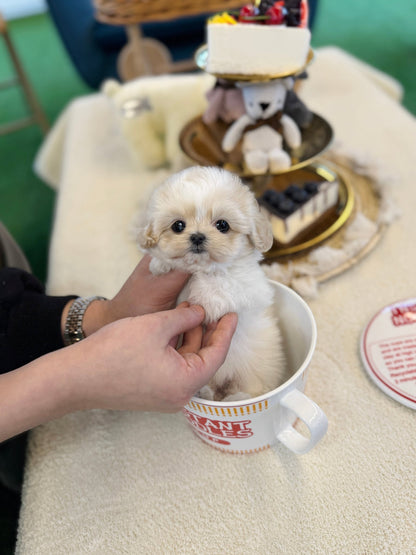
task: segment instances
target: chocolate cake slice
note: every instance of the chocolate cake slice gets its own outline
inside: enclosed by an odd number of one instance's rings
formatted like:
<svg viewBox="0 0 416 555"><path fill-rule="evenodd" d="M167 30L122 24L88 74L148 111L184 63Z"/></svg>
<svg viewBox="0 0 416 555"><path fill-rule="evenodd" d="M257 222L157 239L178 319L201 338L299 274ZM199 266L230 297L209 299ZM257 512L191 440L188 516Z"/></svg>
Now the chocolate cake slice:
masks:
<svg viewBox="0 0 416 555"><path fill-rule="evenodd" d="M290 242L302 231L315 222L338 202L339 186L338 180L317 182L311 181L300 184L293 184L282 191L271 189L265 191L258 202L269 211L274 237L279 243L286 244Z"/></svg>

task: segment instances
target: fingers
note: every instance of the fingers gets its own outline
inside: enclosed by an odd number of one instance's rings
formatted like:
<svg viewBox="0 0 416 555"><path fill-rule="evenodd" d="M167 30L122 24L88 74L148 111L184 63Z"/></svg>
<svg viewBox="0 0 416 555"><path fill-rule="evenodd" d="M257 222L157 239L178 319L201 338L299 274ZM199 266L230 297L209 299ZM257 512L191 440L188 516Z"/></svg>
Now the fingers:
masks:
<svg viewBox="0 0 416 555"><path fill-rule="evenodd" d="M160 274L156 276L151 273L149 268L152 257L148 254L145 254L137 266L146 273L154 282L158 281L158 287L165 287L168 289L182 289L186 282L189 278L191 274L177 270L172 270L164 274Z"/></svg>
<svg viewBox="0 0 416 555"><path fill-rule="evenodd" d="M177 336L172 337L169 342L169 346L170 346L175 349L178 347L179 337L179 335L175 335ZM185 301L178 305L178 308L187 307L189 306L189 303Z"/></svg>
<svg viewBox="0 0 416 555"><path fill-rule="evenodd" d="M173 338L194 328L200 325L204 319L205 313L202 307L197 305L185 306L183 304L174 309L159 313L160 317L163 318L163 325L159 326L159 332L163 341L169 344Z"/></svg>
<svg viewBox="0 0 416 555"><path fill-rule="evenodd" d="M207 384L212 377L224 362L228 352L237 324L237 316L234 312L224 315L216 324L209 325L205 334L202 339L203 346L198 350L189 349L182 353L193 376L194 391ZM195 342L192 347L196 346L196 338L194 338Z"/></svg>
<svg viewBox="0 0 416 555"><path fill-rule="evenodd" d="M181 355L188 353L195 353L200 350L203 336L203 329L202 325L200 325L186 332L184 336L182 345L178 351Z"/></svg>
<svg viewBox="0 0 416 555"><path fill-rule="evenodd" d="M149 265L151 260L151 256L147 253L143 255L143 256L139 262L136 268L136 269L139 268L145 271L150 273L149 269Z"/></svg>
<svg viewBox="0 0 416 555"><path fill-rule="evenodd" d="M237 325L237 314L233 313L228 313L221 318L216 324L208 326L206 334L203 341L203 346L199 352L199 355L207 366L221 366L225 359L234 333Z"/></svg>

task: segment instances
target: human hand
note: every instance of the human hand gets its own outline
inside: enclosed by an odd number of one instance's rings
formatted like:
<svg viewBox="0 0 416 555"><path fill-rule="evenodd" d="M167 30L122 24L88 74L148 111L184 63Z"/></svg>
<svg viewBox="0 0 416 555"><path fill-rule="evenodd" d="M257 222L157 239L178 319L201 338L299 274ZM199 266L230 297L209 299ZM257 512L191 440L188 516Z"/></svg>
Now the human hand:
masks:
<svg viewBox="0 0 416 555"><path fill-rule="evenodd" d="M110 302L110 310L115 316L113 321L121 317L142 315L155 312L166 310L174 307L177 298L180 292L189 278L189 274L176 270L157 276L150 272L149 267L151 259L151 255L145 254L133 272L117 294Z"/></svg>
<svg viewBox="0 0 416 555"><path fill-rule="evenodd" d="M189 274L174 270L159 276L153 275L149 269L151 258L147 253L143 257L127 280L113 299L104 301L95 301L89 305L85 313L83 321L83 327L86 337L105 325L122 318L137 316L169 309L173 307L180 292L189 278ZM65 307L62 317L62 330L65 322L71 302Z"/></svg>
<svg viewBox="0 0 416 555"><path fill-rule="evenodd" d="M237 323L237 314L227 314L216 323L210 325L204 330L202 326L205 311L199 306L188 306L184 304L175 309L117 321L105 327L81 342L66 349L72 367L71 374L75 389L71 396L72 410L95 408L173 412L181 409L198 390L209 381L224 361ZM176 338L184 332L183 345L176 351Z"/></svg>
<svg viewBox="0 0 416 555"><path fill-rule="evenodd" d="M232 313L224 315L219 322L203 329L201 324L205 316L203 308L198 306L189 306L185 303L175 309L132 318L121 319L104 327L84 340L36 359L23 367L0 375L0 396L2 403L0 414L0 441L77 410L98 408L120 410L137 410L171 412L179 411L199 389L208 382L224 361L237 323L237 315ZM184 337L182 347L175 349L177 337L183 333Z"/></svg>

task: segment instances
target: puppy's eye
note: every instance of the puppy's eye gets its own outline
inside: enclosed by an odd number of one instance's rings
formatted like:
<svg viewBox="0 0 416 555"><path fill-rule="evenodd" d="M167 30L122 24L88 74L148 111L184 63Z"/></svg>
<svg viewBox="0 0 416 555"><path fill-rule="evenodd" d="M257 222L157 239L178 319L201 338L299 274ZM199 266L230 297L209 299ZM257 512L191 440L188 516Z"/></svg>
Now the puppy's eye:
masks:
<svg viewBox="0 0 416 555"><path fill-rule="evenodd" d="M226 233L229 231L230 227L227 221L223 220L218 220L215 224L216 228L222 233Z"/></svg>
<svg viewBox="0 0 416 555"><path fill-rule="evenodd" d="M172 231L175 233L180 233L185 230L186 224L185 222L181 220L176 220L171 226Z"/></svg>

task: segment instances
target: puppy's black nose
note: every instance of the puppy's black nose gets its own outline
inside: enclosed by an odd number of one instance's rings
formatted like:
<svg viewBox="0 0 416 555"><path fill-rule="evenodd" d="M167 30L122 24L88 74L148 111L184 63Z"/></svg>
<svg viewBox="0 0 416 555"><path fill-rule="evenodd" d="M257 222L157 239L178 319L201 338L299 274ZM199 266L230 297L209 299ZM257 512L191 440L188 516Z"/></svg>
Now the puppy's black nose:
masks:
<svg viewBox="0 0 416 555"><path fill-rule="evenodd" d="M270 103L260 103L260 107L261 107L263 112L269 107Z"/></svg>
<svg viewBox="0 0 416 555"><path fill-rule="evenodd" d="M193 245L198 246L202 244L206 239L206 237L203 233L197 232L199 233L195 233L190 236L190 241L191 241Z"/></svg>

